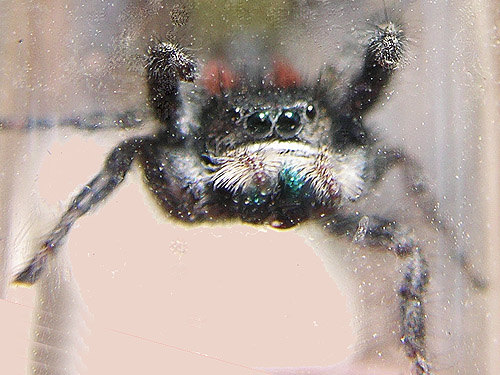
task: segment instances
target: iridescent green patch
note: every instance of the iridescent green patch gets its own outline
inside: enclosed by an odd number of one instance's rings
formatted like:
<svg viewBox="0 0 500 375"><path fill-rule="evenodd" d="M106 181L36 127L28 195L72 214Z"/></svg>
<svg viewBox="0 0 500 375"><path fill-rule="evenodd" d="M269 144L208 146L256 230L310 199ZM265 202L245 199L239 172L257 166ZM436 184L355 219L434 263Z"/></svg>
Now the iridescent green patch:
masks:
<svg viewBox="0 0 500 375"><path fill-rule="evenodd" d="M264 204L269 201L269 197L267 191L266 191L255 190L248 194L247 194L245 198L243 203L246 205L256 205L258 206Z"/></svg>
<svg viewBox="0 0 500 375"><path fill-rule="evenodd" d="M306 183L303 177L299 176L298 171L290 168L284 168L280 173L280 178L283 184L283 191L285 196L294 200L302 196L303 188Z"/></svg>

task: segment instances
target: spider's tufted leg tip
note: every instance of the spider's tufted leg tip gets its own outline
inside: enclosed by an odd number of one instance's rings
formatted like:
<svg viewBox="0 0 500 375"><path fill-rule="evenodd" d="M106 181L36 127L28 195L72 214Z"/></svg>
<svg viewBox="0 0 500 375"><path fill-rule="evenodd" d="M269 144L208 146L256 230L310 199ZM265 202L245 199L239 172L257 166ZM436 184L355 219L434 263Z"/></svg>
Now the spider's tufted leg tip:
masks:
<svg viewBox="0 0 500 375"><path fill-rule="evenodd" d="M391 22L386 22L388 23L376 27L370 40L368 51L375 63L387 70L393 70L398 68L405 63L405 54L407 50L407 39L403 28L398 24Z"/></svg>
<svg viewBox="0 0 500 375"><path fill-rule="evenodd" d="M23 270L17 274L12 282L15 285L30 286L37 282L43 273L44 273L46 264L48 260L48 254L37 254Z"/></svg>

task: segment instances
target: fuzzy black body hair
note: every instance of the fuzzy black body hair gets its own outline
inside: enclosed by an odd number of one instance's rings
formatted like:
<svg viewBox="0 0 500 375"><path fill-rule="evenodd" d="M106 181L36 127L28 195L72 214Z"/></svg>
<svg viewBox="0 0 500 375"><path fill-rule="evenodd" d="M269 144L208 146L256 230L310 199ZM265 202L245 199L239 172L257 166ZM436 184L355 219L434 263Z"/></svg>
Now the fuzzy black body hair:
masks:
<svg viewBox="0 0 500 375"><path fill-rule="evenodd" d="M422 183L420 168L404 151L385 147L373 138L363 122L365 115L379 102L396 70L401 67L405 57L406 39L403 29L397 24L388 21L376 28L364 47L364 61L361 69L342 91L325 74L312 84L304 83L289 71L254 77L243 71L230 74L221 70L204 73L187 51L175 43L157 41L147 50L145 70L149 93L149 107L161 126L155 133L125 140L111 151L102 169L72 201L54 228L47 235L31 261L16 277L16 283L32 284L43 275L49 258L54 258L76 220L100 203L120 185L134 163L142 170L146 187L167 216L186 224L232 220L284 229L313 221L331 236L347 238L368 248L384 249L405 261L399 292L401 340L415 375L428 375L432 373L427 353L425 299L429 279L427 263L420 243L406 234L410 232L395 219L366 215L361 211L347 209L372 192L388 172L396 167L402 167L410 195L417 200L427 216L446 233L450 232L435 209L435 200Z"/></svg>

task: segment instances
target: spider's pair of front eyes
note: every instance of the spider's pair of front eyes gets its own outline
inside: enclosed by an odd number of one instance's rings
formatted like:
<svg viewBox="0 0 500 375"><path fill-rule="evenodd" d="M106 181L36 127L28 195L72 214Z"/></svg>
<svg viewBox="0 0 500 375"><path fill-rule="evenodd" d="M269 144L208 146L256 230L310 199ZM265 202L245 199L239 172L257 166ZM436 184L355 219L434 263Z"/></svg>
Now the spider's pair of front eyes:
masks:
<svg viewBox="0 0 500 375"><path fill-rule="evenodd" d="M245 120L244 127L251 135L261 138L267 137L275 130L278 135L284 138L291 138L299 134L303 127L302 118L300 109L285 109L276 118L272 118L269 112L266 111L256 112L248 116ZM306 116L310 119L314 119L316 112L314 106L310 105L305 109Z"/></svg>

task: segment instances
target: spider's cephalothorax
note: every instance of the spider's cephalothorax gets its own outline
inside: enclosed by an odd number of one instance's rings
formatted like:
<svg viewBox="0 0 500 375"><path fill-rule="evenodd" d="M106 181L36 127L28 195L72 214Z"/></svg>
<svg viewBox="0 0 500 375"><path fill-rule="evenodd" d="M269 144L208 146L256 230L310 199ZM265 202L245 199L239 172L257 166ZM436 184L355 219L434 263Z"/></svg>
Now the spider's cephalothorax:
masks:
<svg viewBox="0 0 500 375"><path fill-rule="evenodd" d="M303 83L292 74L276 74L256 78L215 70L204 75L215 79L196 80L196 65L185 51L173 43L159 42L148 49L146 69L150 108L162 126L158 133L126 140L111 151L102 170L76 196L26 268L17 275L16 282L32 284L42 275L48 260L55 255L75 221L108 196L123 180L135 160L143 172L146 186L167 215L188 224L229 219L284 228L292 227L307 220L315 220L328 235L347 237L368 247L383 248L407 260L399 290L401 339L416 375L431 374L426 351L424 299L428 278L428 271L420 246L395 219L363 214L362 209L353 209L359 198L370 194L390 169L397 165L401 166L408 186L408 194L414 196L433 224L446 233L450 232L445 219L437 213L433 198L423 183L418 165L400 150L382 147L370 137L363 124L363 117L378 100L404 55L405 37L400 27L390 22L375 29L365 48L363 67L344 90L334 89L327 79L319 79L312 85Z"/></svg>
<svg viewBox="0 0 500 375"><path fill-rule="evenodd" d="M338 120L333 118L334 109L332 104L322 100L326 92L318 84L314 89L297 84L291 84L285 87L278 86L273 83L253 85L243 80L222 95L211 95L200 110L200 146L204 151L204 159L210 171L209 181L218 205L222 204L227 214L247 222L266 224L281 228L293 226L308 218L318 218L333 212L346 200L354 200L361 194L364 184L363 177L365 165L366 151L354 144L347 148L345 139L340 140L335 134L339 127Z"/></svg>

